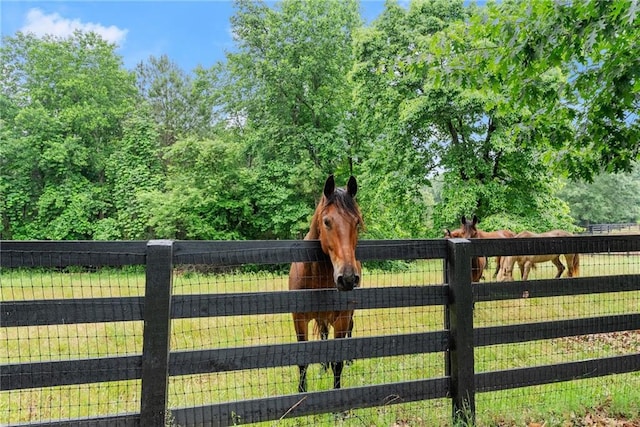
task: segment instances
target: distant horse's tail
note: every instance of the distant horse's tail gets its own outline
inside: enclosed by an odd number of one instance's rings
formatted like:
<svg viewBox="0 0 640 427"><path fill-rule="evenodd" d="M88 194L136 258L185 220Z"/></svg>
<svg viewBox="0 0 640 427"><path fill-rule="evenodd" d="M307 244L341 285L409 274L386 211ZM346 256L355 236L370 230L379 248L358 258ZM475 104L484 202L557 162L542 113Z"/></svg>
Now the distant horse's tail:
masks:
<svg viewBox="0 0 640 427"><path fill-rule="evenodd" d="M579 276L580 270L579 254L578 253L574 254L574 255L572 263L573 275L575 277Z"/></svg>

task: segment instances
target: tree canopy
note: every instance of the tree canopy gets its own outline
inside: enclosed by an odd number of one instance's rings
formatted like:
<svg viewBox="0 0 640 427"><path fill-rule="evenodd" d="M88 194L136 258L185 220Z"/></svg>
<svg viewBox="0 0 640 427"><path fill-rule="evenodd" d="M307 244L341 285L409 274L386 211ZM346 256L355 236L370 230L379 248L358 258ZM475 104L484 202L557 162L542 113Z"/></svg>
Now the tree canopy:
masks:
<svg viewBox="0 0 640 427"><path fill-rule="evenodd" d="M359 180L359 197L366 223L365 238L440 237L442 228L456 226L461 215L479 215L484 229L572 229L588 223L638 221L638 185L640 80L640 32L636 2L559 2L550 0L489 2L482 7L459 0L413 0L406 4L387 0L383 12L369 24L362 22L358 1L283 0L277 3L237 0L231 23L237 48L210 69L181 70L168 56L152 57L127 71L114 45L89 32L61 38L18 33L4 39L0 51L0 210L3 239L230 239L297 238L303 236L326 175L333 173L341 183L353 173Z"/></svg>

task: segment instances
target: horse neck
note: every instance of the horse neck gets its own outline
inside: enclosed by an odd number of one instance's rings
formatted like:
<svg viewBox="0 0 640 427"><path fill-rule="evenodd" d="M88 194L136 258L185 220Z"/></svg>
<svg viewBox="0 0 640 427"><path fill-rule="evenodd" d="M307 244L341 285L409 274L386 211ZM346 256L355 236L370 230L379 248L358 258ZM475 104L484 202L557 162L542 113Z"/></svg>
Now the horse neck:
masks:
<svg viewBox="0 0 640 427"><path fill-rule="evenodd" d="M492 237L492 234L494 233L484 231L479 229L476 229L476 234L477 238L487 238Z"/></svg>
<svg viewBox="0 0 640 427"><path fill-rule="evenodd" d="M302 266L303 276L311 278L311 280L306 281L305 287L309 289L318 289L329 288L333 286L333 264L328 260L326 261L304 262ZM320 236L318 221L319 210L318 208L312 219L310 228L303 240L317 240Z"/></svg>
<svg viewBox="0 0 640 427"><path fill-rule="evenodd" d="M312 218L309 231L304 238L304 240L316 240L320 238L320 230L319 228L320 218L322 211L321 207L324 202L324 196L320 203L317 207ZM325 264L325 262L318 262L316 263L306 263L309 268L311 268L311 264ZM331 275L333 271L333 267L331 263L327 262L331 268Z"/></svg>
<svg viewBox="0 0 640 427"><path fill-rule="evenodd" d="M320 232L318 224L320 212L320 211L319 207L315 212L312 218L310 228L304 239L305 240L310 240L319 239L320 235Z"/></svg>

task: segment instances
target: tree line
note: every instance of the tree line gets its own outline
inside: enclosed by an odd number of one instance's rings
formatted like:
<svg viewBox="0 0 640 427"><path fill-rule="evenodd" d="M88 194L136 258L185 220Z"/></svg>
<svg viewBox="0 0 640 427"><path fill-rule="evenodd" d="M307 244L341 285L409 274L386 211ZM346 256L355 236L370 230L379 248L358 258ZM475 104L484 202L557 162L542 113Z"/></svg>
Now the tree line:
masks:
<svg viewBox="0 0 640 427"><path fill-rule="evenodd" d="M168 56L152 57L127 71L116 47L93 33L77 32L65 38L17 33L4 39L1 47L0 120L0 210L3 239L289 239L303 236L325 177L333 172L341 184L353 173L359 180L358 198L366 221L365 235L370 238L441 237L443 228L457 226L461 215L478 214L484 229L541 230L559 228L574 230L580 223L637 221L640 217L640 171L634 167L639 157L640 29L636 2L559 2L550 0L490 2L482 6L447 0L412 0L406 6L387 0L382 13L368 25L361 18L358 1L285 0L275 4L237 0L231 22L236 48L212 67L183 71Z"/></svg>

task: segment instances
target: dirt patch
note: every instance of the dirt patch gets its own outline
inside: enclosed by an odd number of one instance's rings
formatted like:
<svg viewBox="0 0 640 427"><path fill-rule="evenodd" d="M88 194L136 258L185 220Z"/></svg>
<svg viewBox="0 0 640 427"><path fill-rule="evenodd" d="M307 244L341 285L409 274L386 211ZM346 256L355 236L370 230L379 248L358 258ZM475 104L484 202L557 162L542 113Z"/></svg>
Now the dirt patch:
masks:
<svg viewBox="0 0 640 427"><path fill-rule="evenodd" d="M631 331L627 331L608 333L584 335L564 338L565 341L568 342L570 348L579 348L583 350L591 351L605 348L610 349L616 352L624 353L629 352L640 352L640 330L635 330Z"/></svg>
<svg viewBox="0 0 640 427"><path fill-rule="evenodd" d="M563 427L640 427L640 418L632 420L624 418L619 418L608 414L606 410L598 409L588 413L582 417L573 417L570 419L565 421L560 425ZM529 422L526 427L553 427L545 423Z"/></svg>

